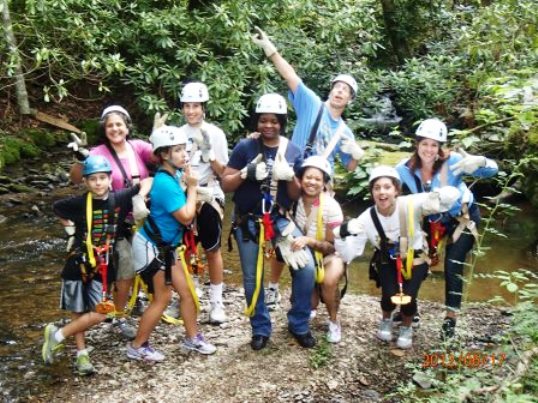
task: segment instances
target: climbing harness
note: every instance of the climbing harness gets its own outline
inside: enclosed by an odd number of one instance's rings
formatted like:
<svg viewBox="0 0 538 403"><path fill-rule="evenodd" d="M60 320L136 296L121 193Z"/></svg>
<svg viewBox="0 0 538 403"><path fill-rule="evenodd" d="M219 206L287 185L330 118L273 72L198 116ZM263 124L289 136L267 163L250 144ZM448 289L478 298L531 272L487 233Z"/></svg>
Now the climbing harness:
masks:
<svg viewBox="0 0 538 403"><path fill-rule="evenodd" d="M403 266L401 257L400 253L397 252L396 260L397 280L399 288L399 293L391 297L391 303L398 305L405 305L411 303L411 297L403 293L403 285L402 266Z"/></svg>
<svg viewBox="0 0 538 403"><path fill-rule="evenodd" d="M428 219L429 233L429 237L428 242L429 250L430 266L436 266L439 262L439 251L442 250L443 238L446 233L446 226L441 222L439 217L439 219L435 220Z"/></svg>
<svg viewBox="0 0 538 403"><path fill-rule="evenodd" d="M251 301L250 305L248 305L244 311L245 316L251 317L254 315L255 309L259 296L262 285L262 277L264 265L264 252L262 247L259 247L258 250L256 268L256 283L254 292ZM261 219L260 218L259 227L259 245L261 246L265 241L264 227Z"/></svg>
<svg viewBox="0 0 538 403"><path fill-rule="evenodd" d="M115 206L114 193L110 192L108 198L108 206L107 210L108 218L106 225L103 220L103 229L101 233L101 240L104 233L105 235L105 244L100 246L94 246L92 240L93 204L92 192L88 192L86 198L86 222L87 228L86 245L88 261L91 268L91 273L87 272L84 262L80 265L82 278L83 282L86 282L93 277L95 270L98 270L101 276L102 290L102 298L95 308L97 313L106 314L114 313L115 307L113 303L108 297L108 286L109 280L108 275L109 257L113 247L111 241L115 232L114 218L115 212L114 210Z"/></svg>

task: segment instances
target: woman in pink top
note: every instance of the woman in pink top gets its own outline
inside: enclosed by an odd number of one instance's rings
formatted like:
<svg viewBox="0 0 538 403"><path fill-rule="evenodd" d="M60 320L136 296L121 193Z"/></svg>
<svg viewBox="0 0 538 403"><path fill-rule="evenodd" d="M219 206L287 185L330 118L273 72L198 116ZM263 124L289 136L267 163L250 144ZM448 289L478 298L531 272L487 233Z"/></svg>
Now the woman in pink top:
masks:
<svg viewBox="0 0 538 403"><path fill-rule="evenodd" d="M141 180L149 176L148 165L154 162L151 144L146 141L128 138L132 128L132 121L128 112L122 107L118 105L113 105L104 109L101 116L100 125L102 135L101 144L91 149L88 155L101 155L108 159L112 167L112 190L119 190L136 184ZM118 263L116 277L116 293L114 297L114 301L117 313L123 313L133 281L135 275L131 251L130 238L131 240L130 225L121 223L118 229L120 235L116 247L118 255ZM126 338L133 339L136 334L136 330L126 322L124 318L120 318L114 322L119 332ZM77 184L82 181L82 163L75 163L72 167L70 174L72 181ZM88 154L78 147L77 158L82 159ZM128 218L132 218L131 213Z"/></svg>

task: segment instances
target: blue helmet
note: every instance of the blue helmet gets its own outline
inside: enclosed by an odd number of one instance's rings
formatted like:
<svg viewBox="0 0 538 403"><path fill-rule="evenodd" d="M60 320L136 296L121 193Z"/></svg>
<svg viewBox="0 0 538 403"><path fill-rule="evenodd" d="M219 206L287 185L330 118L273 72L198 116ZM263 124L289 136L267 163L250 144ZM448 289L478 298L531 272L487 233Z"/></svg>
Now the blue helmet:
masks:
<svg viewBox="0 0 538 403"><path fill-rule="evenodd" d="M93 156L88 156L85 160L83 164L83 176L85 177L95 173L102 173L100 172L111 174L112 170L111 166L108 160L104 156L98 155Z"/></svg>

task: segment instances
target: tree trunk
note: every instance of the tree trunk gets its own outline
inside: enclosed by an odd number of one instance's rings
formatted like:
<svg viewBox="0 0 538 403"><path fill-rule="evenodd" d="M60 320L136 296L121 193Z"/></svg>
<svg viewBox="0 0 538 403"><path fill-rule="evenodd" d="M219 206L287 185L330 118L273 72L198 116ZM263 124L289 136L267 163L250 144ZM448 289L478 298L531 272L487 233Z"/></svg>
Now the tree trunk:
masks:
<svg viewBox="0 0 538 403"><path fill-rule="evenodd" d="M15 72L14 76L15 82L15 90L19 112L20 114L25 115L31 114L27 92L21 63L21 59L19 54L15 37L13 32L7 0L0 0L0 7L2 10L2 21L9 52L14 56L12 60L15 60Z"/></svg>
<svg viewBox="0 0 538 403"><path fill-rule="evenodd" d="M410 50L406 38L401 35L398 31L398 23L395 17L398 10L393 0L381 0L381 2L386 30L390 40L395 55L396 55L399 64L403 64L406 58L410 57Z"/></svg>

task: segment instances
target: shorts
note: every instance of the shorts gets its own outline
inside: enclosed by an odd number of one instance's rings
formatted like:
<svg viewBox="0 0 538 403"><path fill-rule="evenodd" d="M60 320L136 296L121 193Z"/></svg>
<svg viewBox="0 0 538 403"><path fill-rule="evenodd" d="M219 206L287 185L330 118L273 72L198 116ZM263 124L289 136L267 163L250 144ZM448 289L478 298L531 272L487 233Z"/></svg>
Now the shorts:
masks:
<svg viewBox="0 0 538 403"><path fill-rule="evenodd" d="M116 243L116 251L115 249L116 257L116 280L131 279L135 277L135 273L133 257L132 249L131 244L126 238L121 238Z"/></svg>
<svg viewBox="0 0 538 403"><path fill-rule="evenodd" d="M60 303L60 308L69 311L76 313L82 313L94 311L96 306L102 300L102 283L97 280L92 280L85 284L82 280L62 280Z"/></svg>
<svg viewBox="0 0 538 403"><path fill-rule="evenodd" d="M140 234L140 233L136 233L133 238L132 247L134 266L136 273L139 274L142 279L147 286L150 293L153 293L153 276L160 270L165 271L164 261L158 256L158 248ZM174 259L178 259L176 255Z"/></svg>
<svg viewBox="0 0 538 403"><path fill-rule="evenodd" d="M204 203L196 217L198 235L197 240L201 243L204 250L208 252L219 249L221 245L222 227L222 220L218 211L209 203Z"/></svg>

